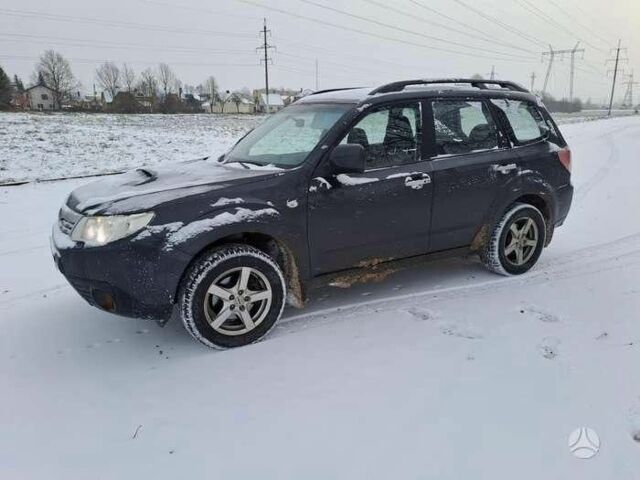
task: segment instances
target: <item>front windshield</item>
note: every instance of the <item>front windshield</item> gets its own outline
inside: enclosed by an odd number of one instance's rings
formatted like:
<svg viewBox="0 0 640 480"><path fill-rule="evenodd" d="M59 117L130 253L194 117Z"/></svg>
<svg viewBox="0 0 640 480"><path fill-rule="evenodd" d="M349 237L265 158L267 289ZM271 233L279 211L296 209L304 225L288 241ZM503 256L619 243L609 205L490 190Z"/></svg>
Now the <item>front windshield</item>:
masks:
<svg viewBox="0 0 640 480"><path fill-rule="evenodd" d="M236 162L243 162L256 165L272 165L283 168L291 168L302 164L310 153L329 130L352 106L341 104L303 104L290 106L271 116L236 144L230 152L225 156L225 163Z"/></svg>

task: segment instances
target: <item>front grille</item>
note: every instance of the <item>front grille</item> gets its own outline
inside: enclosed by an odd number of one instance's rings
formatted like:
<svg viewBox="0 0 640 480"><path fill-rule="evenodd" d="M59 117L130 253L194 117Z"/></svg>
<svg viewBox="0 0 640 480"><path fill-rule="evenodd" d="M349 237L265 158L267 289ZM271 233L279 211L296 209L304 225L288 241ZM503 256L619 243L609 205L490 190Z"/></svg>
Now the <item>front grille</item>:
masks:
<svg viewBox="0 0 640 480"><path fill-rule="evenodd" d="M59 212L59 225L61 232L69 236L73 230L75 226L82 217L79 213L75 212L65 205L63 205Z"/></svg>

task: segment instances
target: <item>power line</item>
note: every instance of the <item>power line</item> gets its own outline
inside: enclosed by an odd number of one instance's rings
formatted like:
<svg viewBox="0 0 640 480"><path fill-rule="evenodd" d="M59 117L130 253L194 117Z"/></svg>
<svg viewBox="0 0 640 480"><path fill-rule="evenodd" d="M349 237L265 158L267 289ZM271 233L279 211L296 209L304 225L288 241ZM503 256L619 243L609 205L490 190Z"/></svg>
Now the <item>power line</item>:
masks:
<svg viewBox="0 0 640 480"><path fill-rule="evenodd" d="M504 52L501 52L458 42L448 40L401 27L369 18L316 2L313 0L297 0L303 3L336 13L363 21L371 24L422 37L426 39L473 50L485 52L490 52L498 55L515 58L525 58L527 57L518 56Z"/></svg>
<svg viewBox="0 0 640 480"><path fill-rule="evenodd" d="M546 43L544 41L534 36L528 34L504 22L499 19L488 14L479 9L477 9L464 2L461 0L453 0L457 3L480 16L494 25L500 26L502 28L514 34L515 34L528 41L539 45L543 45Z"/></svg>
<svg viewBox="0 0 640 480"><path fill-rule="evenodd" d="M234 63L218 63L196 62L171 62L172 65L185 66L204 66L227 67L250 67L255 68L257 64L253 63L248 64ZM37 56L0 54L0 58L7 58L12 60L25 61L37 61L41 58ZM105 59L68 57L71 62L77 63L94 64L102 62ZM132 64L151 65L156 65L156 62L145 60L129 60L126 62Z"/></svg>
<svg viewBox="0 0 640 480"><path fill-rule="evenodd" d="M580 6L580 2L573 0L569 0L573 6L572 8L578 12L580 12L582 18L590 17L592 22L600 29L604 29L611 37L615 37L615 33L613 32L611 28L606 27L603 23L602 18L599 18L593 15L592 11L587 11ZM591 28L590 31L594 31ZM610 44L610 42L607 43Z"/></svg>
<svg viewBox="0 0 640 480"><path fill-rule="evenodd" d="M468 56L476 58L481 58L496 59L497 57L475 53L465 52L452 49L423 44L386 35L371 32L341 25L300 14L261 3L253 0L237 0L240 2L280 13L285 15L338 29L385 40L430 50L434 50L452 54ZM501 58L505 61L517 61L508 59ZM519 62L529 62L530 60L523 60Z"/></svg>
<svg viewBox="0 0 640 480"><path fill-rule="evenodd" d="M572 23L580 27L589 32L589 34L598 39L604 43L610 46L610 41L600 36L596 29L588 27L582 23L578 21L579 16L574 13L568 11L557 2L550 0L545 0L557 9L570 19Z"/></svg>
<svg viewBox="0 0 640 480"><path fill-rule="evenodd" d="M134 29L138 30L157 31L170 33L191 34L195 33L199 34L245 38L255 38L255 34L223 31L215 31L203 29L197 29L192 27L186 28L178 28L149 24L143 24L131 22L114 21L99 19L47 13L17 10L0 8L0 11L6 15L24 18L36 18L54 21L89 24Z"/></svg>
<svg viewBox="0 0 640 480"><path fill-rule="evenodd" d="M437 27L476 39L494 45L498 45L511 49L523 51L527 53L535 53L531 50L527 49L512 45L512 44L497 41L486 36L486 34L480 35L463 30L451 27L441 23L433 21L422 16L418 16L413 13L407 13L407 11L392 7L376 0L362 0L366 2L408 18L433 25Z"/></svg>
<svg viewBox="0 0 640 480"><path fill-rule="evenodd" d="M189 53L228 54L254 56L255 52L249 50L231 49L219 49L199 48L164 46L159 46L144 44L88 40L76 38L37 35L16 33L0 33L0 37L10 37L6 39L0 38L0 41L31 43L39 44L45 42L49 43L54 42L57 44L82 47L89 46L97 48L132 49L151 50L172 51L184 53Z"/></svg>
<svg viewBox="0 0 640 480"><path fill-rule="evenodd" d="M416 0L409 0L410 2L419 7L434 14L446 19L454 23L463 27L468 30L473 31L482 35L487 36L486 32L467 23L463 22L458 19L448 15L439 11ZM526 50L525 48L521 50Z"/></svg>
<svg viewBox="0 0 640 480"><path fill-rule="evenodd" d="M518 4L526 10L532 13L545 22L545 23L554 25L560 29L572 35L582 42L596 50L606 53L606 51L598 47L583 39L571 32L568 28L557 21L552 17L542 10L533 4L528 0L517 0Z"/></svg>

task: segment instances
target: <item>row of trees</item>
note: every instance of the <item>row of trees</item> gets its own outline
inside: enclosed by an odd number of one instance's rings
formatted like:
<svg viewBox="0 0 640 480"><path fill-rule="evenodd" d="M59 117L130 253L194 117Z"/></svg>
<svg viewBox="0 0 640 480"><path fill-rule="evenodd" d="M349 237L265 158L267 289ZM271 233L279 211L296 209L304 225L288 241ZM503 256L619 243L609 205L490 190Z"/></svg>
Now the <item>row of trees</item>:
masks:
<svg viewBox="0 0 640 480"><path fill-rule="evenodd" d="M248 89L233 91L222 90L214 77L209 75L199 86L184 85L169 65L161 62L156 69L148 68L138 73L129 65L125 63L120 66L112 62L105 62L95 70L95 82L104 94L108 94L110 103L121 92L130 93L133 99L143 97L147 103L152 103L152 111L201 111L202 99L208 103L212 111L216 105L221 112L235 103L237 111L244 98L251 98L252 94ZM55 50L47 50L41 56L31 77L31 84L48 86L53 92L53 100L58 110L66 103L77 99L82 86L74 75L69 61ZM22 81L15 75L13 85L6 73L0 67L0 108L9 108L13 89L24 91ZM190 102L184 102L181 93L191 97ZM131 109L133 105L128 105L124 108ZM107 108L115 108L112 104Z"/></svg>
<svg viewBox="0 0 640 480"><path fill-rule="evenodd" d="M166 102L170 95L181 93L194 97L205 98L212 110L217 104L224 113L225 106L229 104L235 104L237 111L244 98L251 98L251 92L247 89L230 92L221 90L214 76L207 77L204 82L196 86L183 84L170 66L161 62L155 70L150 68L143 70L139 75L126 63L119 67L114 62L105 62L96 69L96 81L103 91L108 92L111 98L115 98L117 93L123 91L139 94L143 97L162 100L159 104L159 108L167 107ZM184 106L192 109L199 108L201 104Z"/></svg>

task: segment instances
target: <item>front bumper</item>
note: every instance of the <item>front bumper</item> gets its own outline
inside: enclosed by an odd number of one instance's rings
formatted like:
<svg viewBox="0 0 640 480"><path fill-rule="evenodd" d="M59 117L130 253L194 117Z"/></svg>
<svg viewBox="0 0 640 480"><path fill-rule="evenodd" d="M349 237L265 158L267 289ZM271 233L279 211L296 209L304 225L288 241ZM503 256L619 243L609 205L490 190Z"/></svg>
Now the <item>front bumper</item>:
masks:
<svg viewBox="0 0 640 480"><path fill-rule="evenodd" d="M132 242L127 238L102 247L85 247L80 243L73 242L59 227L57 222L53 227L50 245L55 264L71 285L88 303L109 312L129 317L165 320L170 317L180 279L190 260L186 255L179 251L164 252L155 243L148 241Z"/></svg>

